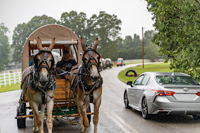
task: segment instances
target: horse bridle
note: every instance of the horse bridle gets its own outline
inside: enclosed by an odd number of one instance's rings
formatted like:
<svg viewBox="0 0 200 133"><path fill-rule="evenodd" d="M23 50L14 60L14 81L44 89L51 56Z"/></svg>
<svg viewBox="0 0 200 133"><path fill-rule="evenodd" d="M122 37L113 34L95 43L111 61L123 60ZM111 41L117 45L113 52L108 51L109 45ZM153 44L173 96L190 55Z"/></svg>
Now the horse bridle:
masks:
<svg viewBox="0 0 200 133"><path fill-rule="evenodd" d="M52 69L55 61L53 56L51 52L52 51L44 50L40 50L34 57L34 61L35 67L38 72L43 68L46 68L48 72L49 74ZM43 53L45 53L43 55L43 59L40 63L38 66L38 59L36 58L39 54ZM51 61L51 66L49 66L47 62L48 54L52 55L53 59ZM43 63L45 64L42 64Z"/></svg>
<svg viewBox="0 0 200 133"><path fill-rule="evenodd" d="M100 57L99 53L97 53L95 49L89 48L85 50L82 57L82 60L86 70L86 73L89 74L89 68L93 65L95 65L97 67L98 71L99 72L100 72L100 68L99 70L100 64ZM84 57L87 52L88 52L89 58L88 62L86 64L86 61ZM93 52L94 52L98 55L97 60L94 58ZM89 63L91 60L95 60L96 63L93 62L89 64Z"/></svg>

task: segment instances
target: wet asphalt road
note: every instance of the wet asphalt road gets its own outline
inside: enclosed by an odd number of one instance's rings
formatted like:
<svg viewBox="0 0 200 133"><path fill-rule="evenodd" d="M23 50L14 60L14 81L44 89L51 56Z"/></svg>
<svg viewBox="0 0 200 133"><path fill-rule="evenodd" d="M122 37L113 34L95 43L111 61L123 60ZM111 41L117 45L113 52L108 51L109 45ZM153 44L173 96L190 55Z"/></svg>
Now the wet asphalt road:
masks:
<svg viewBox="0 0 200 133"><path fill-rule="evenodd" d="M154 116L149 120L144 120L142 117L140 112L130 109L124 109L123 98L124 89L126 85L117 79L118 72L126 68L131 66L129 65L121 67L116 67L102 71L101 74L104 80L103 87L102 103L100 109L98 129L98 133L200 133L200 120L195 120L190 116ZM17 122L14 118L16 115L16 111L21 91L14 91L12 92L0 93L0 133L33 133L33 120L29 118L26 119L26 129L17 129ZM69 123L60 122L55 120L54 121L53 133L80 133L80 123L77 125L72 125ZM88 128L89 133L93 133L93 122L91 122L89 129ZM47 133L47 129L44 123L44 129L45 133ZM93 108L93 105L90 106Z"/></svg>

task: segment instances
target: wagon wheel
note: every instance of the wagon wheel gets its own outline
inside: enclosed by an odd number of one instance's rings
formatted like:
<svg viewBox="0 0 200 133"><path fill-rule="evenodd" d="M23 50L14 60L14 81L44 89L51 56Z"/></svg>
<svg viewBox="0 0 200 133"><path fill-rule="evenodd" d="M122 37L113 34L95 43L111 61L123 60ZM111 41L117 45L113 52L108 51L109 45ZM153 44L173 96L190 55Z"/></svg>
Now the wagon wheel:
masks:
<svg viewBox="0 0 200 133"><path fill-rule="evenodd" d="M91 113L91 110L90 103L87 110L87 113ZM91 119L91 115L87 115L87 117L90 125Z"/></svg>
<svg viewBox="0 0 200 133"><path fill-rule="evenodd" d="M17 116L22 116L26 115L26 103L24 103L20 104L17 108ZM26 126L26 119L24 118L20 118L22 119L17 119L17 127L20 128L25 128Z"/></svg>

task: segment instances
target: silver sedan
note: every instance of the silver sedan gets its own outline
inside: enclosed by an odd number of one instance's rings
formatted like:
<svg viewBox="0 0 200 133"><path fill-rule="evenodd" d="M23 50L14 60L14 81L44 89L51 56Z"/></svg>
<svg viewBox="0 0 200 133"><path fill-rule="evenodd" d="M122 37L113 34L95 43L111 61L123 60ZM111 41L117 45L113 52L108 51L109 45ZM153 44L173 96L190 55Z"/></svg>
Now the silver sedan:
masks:
<svg viewBox="0 0 200 133"><path fill-rule="evenodd" d="M135 82L129 81L127 83L127 87L125 88L124 95L124 101L126 109L131 108L142 112L142 116L146 119L149 118L150 114L168 114L166 115L176 114L193 115L194 119L199 119L200 117L200 86L198 82L194 80L191 76L188 75L183 73L161 72L146 72L142 74L134 81Z"/></svg>

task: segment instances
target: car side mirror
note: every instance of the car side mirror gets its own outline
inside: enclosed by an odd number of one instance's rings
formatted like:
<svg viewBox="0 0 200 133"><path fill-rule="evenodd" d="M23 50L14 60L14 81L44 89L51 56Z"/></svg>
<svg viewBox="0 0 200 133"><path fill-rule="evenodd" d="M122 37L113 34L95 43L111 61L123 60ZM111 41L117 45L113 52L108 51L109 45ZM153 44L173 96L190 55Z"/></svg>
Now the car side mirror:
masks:
<svg viewBox="0 0 200 133"><path fill-rule="evenodd" d="M132 88L132 81L128 81L126 84L131 86Z"/></svg>

